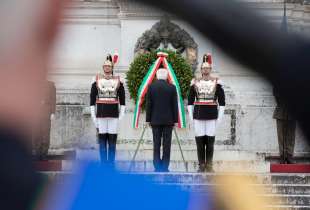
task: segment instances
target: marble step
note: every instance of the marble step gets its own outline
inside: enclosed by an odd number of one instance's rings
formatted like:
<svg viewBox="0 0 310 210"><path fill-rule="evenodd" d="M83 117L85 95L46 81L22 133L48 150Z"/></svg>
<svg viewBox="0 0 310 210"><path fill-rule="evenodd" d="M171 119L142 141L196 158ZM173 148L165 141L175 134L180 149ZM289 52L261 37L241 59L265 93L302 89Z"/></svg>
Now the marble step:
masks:
<svg viewBox="0 0 310 210"><path fill-rule="evenodd" d="M257 184L249 184L252 186L261 190L262 186L264 190L262 194L257 194L257 196L261 196L268 200L268 205L269 209L277 209L286 210L297 209L310 209L310 183L304 184L288 184L289 182L293 182L300 179L307 180L310 178L310 174L250 174L232 173L228 176L244 177L250 179ZM183 190L188 190L191 192L206 194L211 191L212 193L212 188L220 184L214 184L216 179L222 176L227 176L227 173L211 173L207 174L197 173L130 173L130 174L143 177L155 183L179 187ZM65 178L69 178L72 173L64 172L45 172L41 174L47 175L52 180L58 182L62 182ZM281 184L272 184L274 180L285 182Z"/></svg>
<svg viewBox="0 0 310 210"><path fill-rule="evenodd" d="M265 161L264 155L251 152L241 151L236 150L232 151L215 150L214 155L214 160L258 160ZM135 154L136 146L134 147L127 145L117 146L116 159L119 160L131 160ZM77 159L99 160L99 151L98 147L91 149L76 149L76 155ZM137 153L136 160L152 160L153 156L153 148L141 148ZM197 152L196 148L192 148L188 149L182 148L183 153L185 160L197 160ZM181 152L178 147L171 147L171 160L182 160Z"/></svg>
<svg viewBox="0 0 310 210"><path fill-rule="evenodd" d="M235 160L237 161L231 160L232 161L213 160L213 167L216 172L259 172L263 173L269 171L269 163L261 161L255 160ZM170 160L169 170L173 172L185 172L187 166L188 172L196 172L198 169L198 161L185 161L185 163L180 160ZM131 170L134 171L146 172L150 172L154 171L153 162L154 161L150 160L145 161L134 161ZM118 161L117 165L118 169L123 170L130 170L131 161Z"/></svg>
<svg viewBox="0 0 310 210"><path fill-rule="evenodd" d="M304 186L305 188L309 187L310 183L310 174L294 174L290 173L286 174L254 173L202 173L180 172L159 173L151 172L123 172L121 173L132 174L136 176L140 176L149 180L156 183L172 184L185 185L193 185L191 184L199 185L214 184L217 178L222 176L226 176L228 175L236 178L241 177L246 178L254 183L259 185L284 186L289 186L287 187L296 186ZM64 178L75 174L69 171L51 171L47 172L39 172L45 175L51 178L51 179Z"/></svg>
<svg viewBox="0 0 310 210"><path fill-rule="evenodd" d="M298 195L310 195L310 184L306 185L290 184L252 184L251 186L255 188L255 187L263 189L265 193L270 194L277 194ZM209 189L214 187L218 185L219 184L214 184L206 183L208 184L198 183L187 184L181 183L166 183L166 185L174 186L182 188L182 190L197 192L208 192Z"/></svg>
<svg viewBox="0 0 310 210"><path fill-rule="evenodd" d="M310 206L310 195L294 195L276 194L267 194L263 195L260 196L264 196L262 197L267 198L271 203L268 204L272 205L284 205L303 206Z"/></svg>
<svg viewBox="0 0 310 210"><path fill-rule="evenodd" d="M275 184L282 185L280 184L293 185L310 185L310 174L280 174L258 173L218 173L220 172L214 173L187 173L181 172L161 173L154 173L147 172L143 173L133 173L138 176L142 176L155 182L162 183L168 183L191 184L203 184L214 183L218 177L225 176L229 175L237 178L242 177L246 178L258 184Z"/></svg>
<svg viewBox="0 0 310 210"><path fill-rule="evenodd" d="M259 173L265 173L269 171L269 163L258 161L218 161L214 160L213 163L213 167L216 172L230 172ZM129 161L116 161L116 168L121 171L142 172L154 172L153 162L150 160L146 161L136 161L132 163ZM185 161L185 164L183 161L171 160L169 168L170 172L193 172L197 172L198 168L198 163L195 161ZM62 160L62 171L71 171L78 162L79 161L66 160ZM187 167L187 171L186 170Z"/></svg>
<svg viewBox="0 0 310 210"><path fill-rule="evenodd" d="M309 210L310 208L310 206L290 205L271 205L266 207L269 209L272 210Z"/></svg>
<svg viewBox="0 0 310 210"><path fill-rule="evenodd" d="M269 171L269 163L258 161L253 160L247 161L248 160L232 161L226 161L215 160L213 163L213 167L216 172L241 172L250 173L248 172L257 173L264 173ZM153 162L152 160L142 161L137 161L133 162L125 160L117 160L116 163L116 168L122 171L141 172L154 172ZM170 161L169 169L171 172L197 172L198 168L198 164L197 161L185 161L185 163L179 159ZM63 170L68 171L72 170L72 168L75 162L73 161L64 160L62 166L63 164ZM187 171L186 170L187 167Z"/></svg>

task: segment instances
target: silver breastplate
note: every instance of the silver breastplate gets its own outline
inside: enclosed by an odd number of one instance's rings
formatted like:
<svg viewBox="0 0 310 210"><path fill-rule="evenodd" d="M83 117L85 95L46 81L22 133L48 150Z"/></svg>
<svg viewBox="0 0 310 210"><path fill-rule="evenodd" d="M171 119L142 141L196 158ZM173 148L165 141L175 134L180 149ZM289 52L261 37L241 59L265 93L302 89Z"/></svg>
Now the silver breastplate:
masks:
<svg viewBox="0 0 310 210"><path fill-rule="evenodd" d="M100 78L98 79L97 79L98 97L100 99L104 99L108 100L110 99L115 100L117 97L117 93L119 86L119 79L117 78L105 79L107 78Z"/></svg>
<svg viewBox="0 0 310 210"><path fill-rule="evenodd" d="M199 80L195 82L195 86L197 95L197 100L200 101L214 101L215 97L216 90L217 84L217 80Z"/></svg>

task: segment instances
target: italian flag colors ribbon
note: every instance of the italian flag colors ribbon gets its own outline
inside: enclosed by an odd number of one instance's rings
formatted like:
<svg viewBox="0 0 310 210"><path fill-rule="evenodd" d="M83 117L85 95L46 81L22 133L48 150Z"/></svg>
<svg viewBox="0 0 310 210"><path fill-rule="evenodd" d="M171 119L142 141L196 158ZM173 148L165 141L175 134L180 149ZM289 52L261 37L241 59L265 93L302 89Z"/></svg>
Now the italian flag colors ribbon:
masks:
<svg viewBox="0 0 310 210"><path fill-rule="evenodd" d="M157 71L161 65L162 64L168 71L168 81L176 87L178 104L178 127L181 128L185 128L186 126L186 122L184 105L180 86L175 73L172 67L168 62L166 58L167 58L168 54L160 52L156 54L158 57L156 61L152 64L144 78L138 90L138 92L136 104L134 112L134 116L133 125L134 128L138 128L139 123L139 119L141 111L142 105L144 101L149 85L151 84L155 77Z"/></svg>

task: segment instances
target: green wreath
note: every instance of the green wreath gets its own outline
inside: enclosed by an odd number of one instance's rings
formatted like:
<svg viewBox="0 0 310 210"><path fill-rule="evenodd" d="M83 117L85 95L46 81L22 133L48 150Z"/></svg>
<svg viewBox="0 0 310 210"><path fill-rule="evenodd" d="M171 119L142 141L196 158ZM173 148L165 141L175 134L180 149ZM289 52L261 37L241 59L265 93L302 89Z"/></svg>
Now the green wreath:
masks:
<svg viewBox="0 0 310 210"><path fill-rule="evenodd" d="M159 50L157 51L153 51L143 54L138 55L130 65L129 71L126 74L127 86L129 90L130 96L136 103L137 98L138 90L142 82L142 81L150 67L157 59L157 52L159 51L163 52L168 53L168 61L172 66L178 79L182 94L183 99L186 98L190 87L190 83L193 77L191 67L189 63L179 54L171 50Z"/></svg>

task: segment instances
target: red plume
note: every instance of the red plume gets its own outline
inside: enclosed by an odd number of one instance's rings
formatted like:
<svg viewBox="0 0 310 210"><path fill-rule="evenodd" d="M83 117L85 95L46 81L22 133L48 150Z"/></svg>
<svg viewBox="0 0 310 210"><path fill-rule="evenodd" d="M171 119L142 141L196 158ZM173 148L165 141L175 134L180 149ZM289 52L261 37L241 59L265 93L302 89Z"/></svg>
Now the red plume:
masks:
<svg viewBox="0 0 310 210"><path fill-rule="evenodd" d="M212 64L212 58L211 54L208 53L207 56L207 61L211 66Z"/></svg>
<svg viewBox="0 0 310 210"><path fill-rule="evenodd" d="M113 62L115 65L118 61L119 55L117 51L116 50L113 56Z"/></svg>

